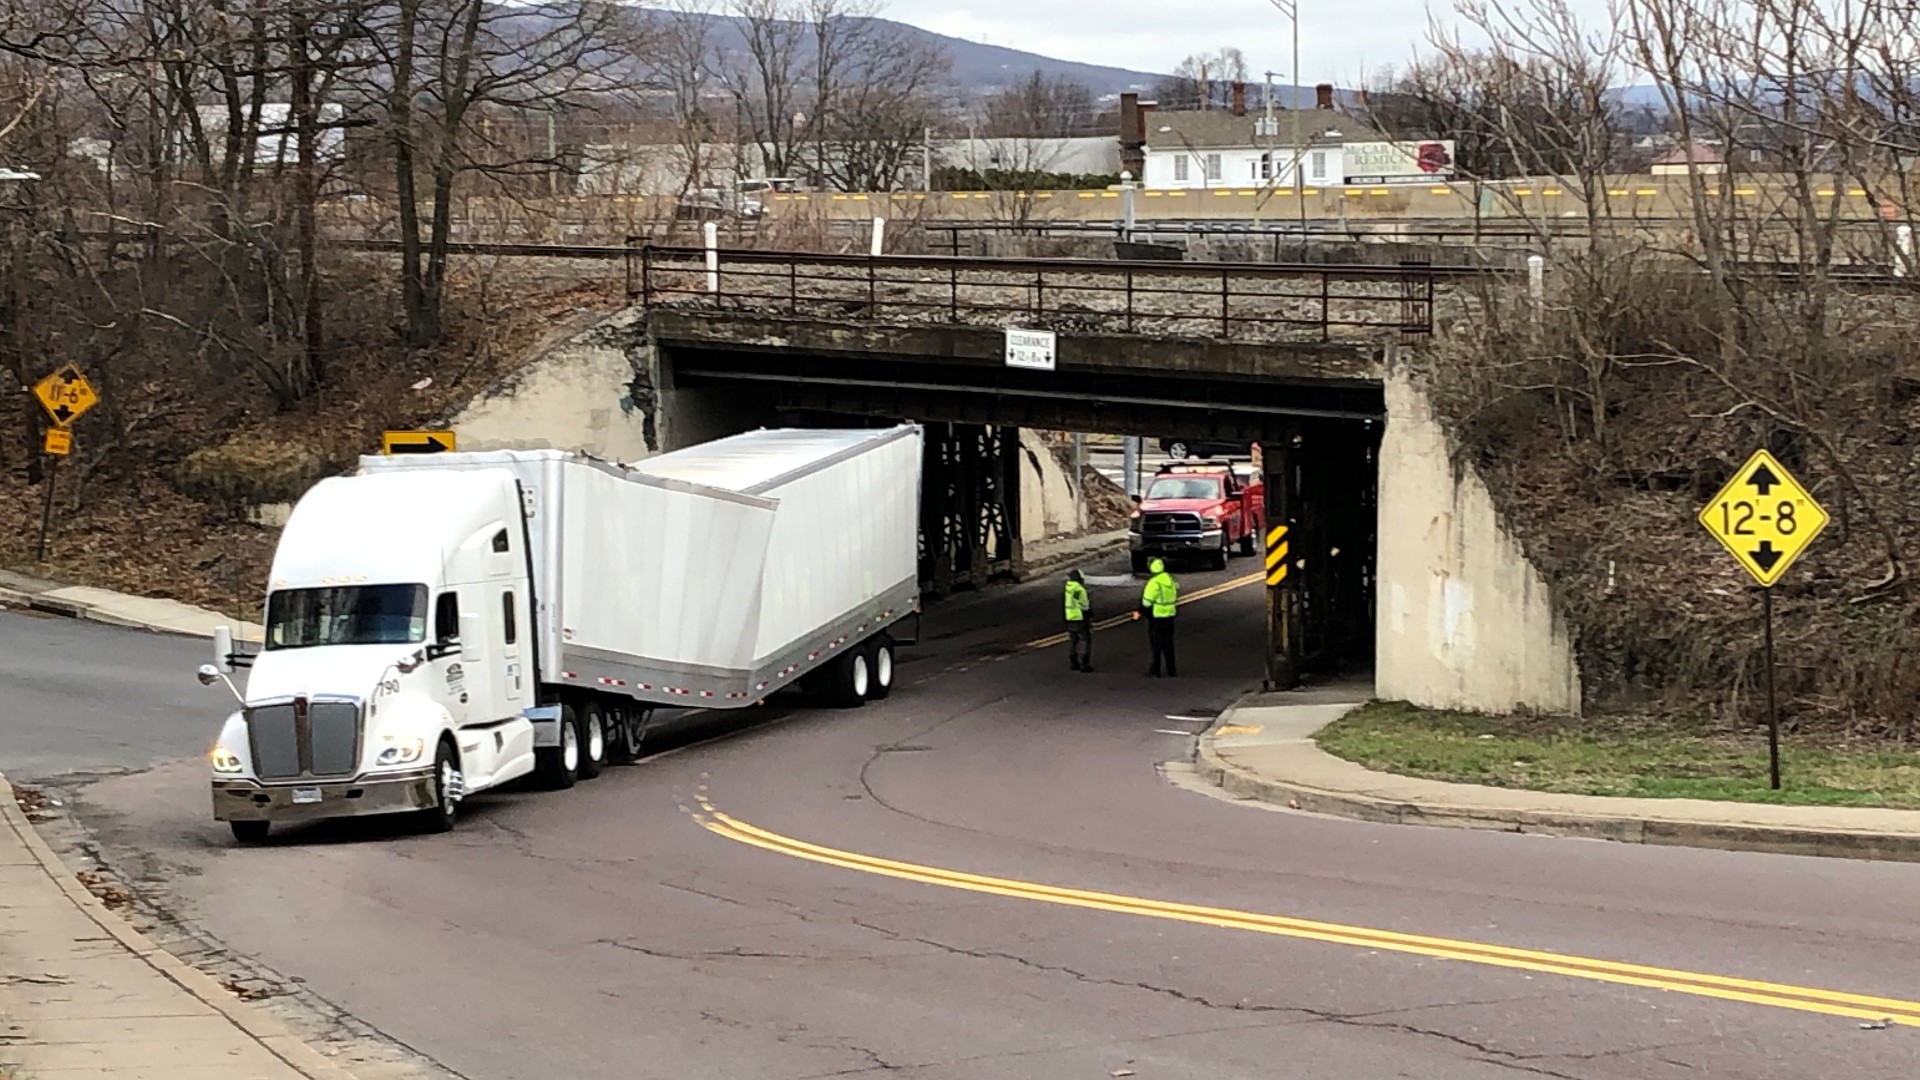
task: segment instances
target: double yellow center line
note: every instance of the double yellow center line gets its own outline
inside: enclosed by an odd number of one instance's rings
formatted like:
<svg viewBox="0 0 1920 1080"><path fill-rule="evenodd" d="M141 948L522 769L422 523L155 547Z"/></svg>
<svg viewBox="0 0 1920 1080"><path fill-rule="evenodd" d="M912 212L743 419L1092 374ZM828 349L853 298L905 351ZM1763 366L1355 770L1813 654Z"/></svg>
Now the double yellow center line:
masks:
<svg viewBox="0 0 1920 1080"><path fill-rule="evenodd" d="M1264 573L1256 573L1196 591L1178 599L1178 607L1263 581ZM1031 641L1023 645L1022 649L1031 650L1048 648L1067 642L1070 636L1063 632ZM1103 630L1129 622L1133 616L1129 613L1111 617L1095 623L1093 630Z"/></svg>
<svg viewBox="0 0 1920 1080"><path fill-rule="evenodd" d="M715 835L786 856L855 871L954 889L1045 903L1534 972L1867 1021L1920 1027L1920 1002L1745 979L1472 942L1045 885L890 860L817 845L776 834L736 820L715 809L702 794L696 820Z"/></svg>

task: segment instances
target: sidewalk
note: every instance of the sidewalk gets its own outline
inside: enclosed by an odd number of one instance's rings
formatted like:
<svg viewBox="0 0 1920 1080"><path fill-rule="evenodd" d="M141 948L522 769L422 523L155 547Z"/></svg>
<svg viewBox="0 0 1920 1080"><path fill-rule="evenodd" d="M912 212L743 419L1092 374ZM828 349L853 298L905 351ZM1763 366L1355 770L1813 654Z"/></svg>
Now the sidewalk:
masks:
<svg viewBox="0 0 1920 1080"><path fill-rule="evenodd" d="M1048 539L1026 545L1023 580L1028 580L1066 564L1089 562L1107 554L1125 550L1129 535L1128 529Z"/></svg>
<svg viewBox="0 0 1920 1080"><path fill-rule="evenodd" d="M10 607L30 609L107 624L189 636L211 637L216 626L232 626L236 640L254 642L261 640L262 628L256 623L235 621L232 617L174 601L142 598L90 587L64 585L0 570L0 608Z"/></svg>
<svg viewBox="0 0 1920 1080"><path fill-rule="evenodd" d="M1199 742L1197 768L1202 777L1230 794L1310 812L1374 822L1481 829L1652 844L1897 861L1920 861L1920 811L1861 808L1784 806L1699 800L1615 798L1547 793L1442 782L1375 772L1324 752L1312 741L1312 734L1360 704L1353 694L1329 694L1255 694L1225 712Z"/></svg>
<svg viewBox="0 0 1920 1080"><path fill-rule="evenodd" d="M0 777L0 962L0 1075L29 1080L352 1080L352 1076L286 1030L278 1021L222 989L214 980L164 951L106 909L65 867L32 828L4 777Z"/></svg>

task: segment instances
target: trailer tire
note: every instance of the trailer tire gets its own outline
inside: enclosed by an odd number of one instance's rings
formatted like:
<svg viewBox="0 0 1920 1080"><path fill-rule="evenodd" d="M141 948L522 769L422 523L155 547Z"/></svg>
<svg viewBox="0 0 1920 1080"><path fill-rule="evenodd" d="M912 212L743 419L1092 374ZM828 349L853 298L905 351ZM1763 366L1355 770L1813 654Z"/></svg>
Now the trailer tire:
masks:
<svg viewBox="0 0 1920 1080"><path fill-rule="evenodd" d="M579 735L580 747L578 774L581 780L590 780L598 777L606 766L609 741L607 715L601 704L595 700L586 701L577 714L581 726Z"/></svg>
<svg viewBox="0 0 1920 1080"><path fill-rule="evenodd" d="M434 787L436 806L418 812L416 819L421 832L432 834L444 833L453 829L457 816L458 797L454 790L459 764L457 753L449 740L443 736L437 748L434 766Z"/></svg>
<svg viewBox="0 0 1920 1080"><path fill-rule="evenodd" d="M244 845L255 845L266 841L271 828L271 823L266 821L230 821L230 828L237 843Z"/></svg>
<svg viewBox="0 0 1920 1080"><path fill-rule="evenodd" d="M894 643L889 635L881 635L872 642L869 651L870 683L867 700L880 701L889 697L893 686L895 671Z"/></svg>
<svg viewBox="0 0 1920 1080"><path fill-rule="evenodd" d="M830 672L826 684L829 696L835 705L844 708L856 708L865 704L871 685L871 669L865 649L853 649L839 657L830 667Z"/></svg>
<svg viewBox="0 0 1920 1080"><path fill-rule="evenodd" d="M1256 530L1250 530L1247 535L1242 537L1240 543L1240 553L1244 556L1252 556L1256 554Z"/></svg>
<svg viewBox="0 0 1920 1080"><path fill-rule="evenodd" d="M563 790L573 787L578 777L580 750L579 730L573 708L564 704L561 708L560 725L561 746L536 749L536 776L540 785L550 790Z"/></svg>

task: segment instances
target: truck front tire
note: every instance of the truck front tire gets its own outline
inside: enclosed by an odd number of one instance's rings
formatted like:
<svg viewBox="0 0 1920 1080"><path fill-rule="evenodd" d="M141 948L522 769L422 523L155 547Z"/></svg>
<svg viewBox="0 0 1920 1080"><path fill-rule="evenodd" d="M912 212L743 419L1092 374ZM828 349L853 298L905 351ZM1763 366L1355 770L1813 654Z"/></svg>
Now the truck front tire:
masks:
<svg viewBox="0 0 1920 1080"><path fill-rule="evenodd" d="M453 794L454 776L459 768L458 757L452 744L443 738L437 748L434 769L434 790L436 803L434 807L419 812L416 819L422 833L436 834L448 832L453 828L457 817L457 799Z"/></svg>
<svg viewBox="0 0 1920 1080"><path fill-rule="evenodd" d="M559 724L561 745L554 747L536 749L536 777L541 786L551 790L562 790L573 787L578 777L580 758L580 730L574 710L571 705L562 705Z"/></svg>

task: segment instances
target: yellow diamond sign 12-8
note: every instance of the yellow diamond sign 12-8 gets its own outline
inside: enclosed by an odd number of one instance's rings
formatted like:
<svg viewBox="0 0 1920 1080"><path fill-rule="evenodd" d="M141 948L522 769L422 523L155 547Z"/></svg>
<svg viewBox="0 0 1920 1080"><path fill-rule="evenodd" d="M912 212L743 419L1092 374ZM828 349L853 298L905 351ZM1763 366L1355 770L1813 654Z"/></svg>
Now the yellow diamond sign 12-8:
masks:
<svg viewBox="0 0 1920 1080"><path fill-rule="evenodd" d="M1828 524L1829 514L1775 457L1763 450L1755 453L1699 514L1699 522L1722 543L1748 573L1763 587L1772 587Z"/></svg>

